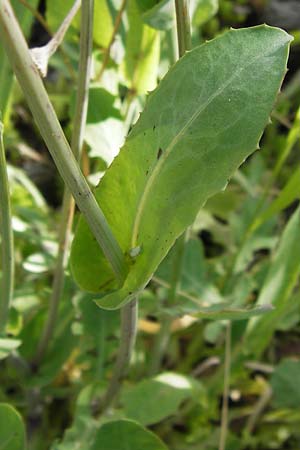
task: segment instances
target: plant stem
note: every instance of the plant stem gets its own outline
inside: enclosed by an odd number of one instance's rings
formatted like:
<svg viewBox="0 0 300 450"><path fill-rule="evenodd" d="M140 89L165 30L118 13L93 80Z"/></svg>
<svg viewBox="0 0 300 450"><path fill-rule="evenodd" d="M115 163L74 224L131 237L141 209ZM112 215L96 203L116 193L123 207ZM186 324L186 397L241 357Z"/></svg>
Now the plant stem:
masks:
<svg viewBox="0 0 300 450"><path fill-rule="evenodd" d="M136 339L137 325L137 299L134 299L123 307L121 311L121 338L120 336L121 343L119 348L116 362L111 380L102 400L100 402L100 407L96 412L97 415L106 411L112 404L120 390L123 380L126 375L135 343Z"/></svg>
<svg viewBox="0 0 300 450"><path fill-rule="evenodd" d="M19 0L19 2L23 4L25 8L27 8L38 22L39 22L51 38L52 36L53 38L53 32L52 32L43 16L39 12L39 11L32 6L27 0ZM69 57L66 53L62 47L60 47L60 51L64 61L70 73L70 77L74 80L76 79L76 74L73 67Z"/></svg>
<svg viewBox="0 0 300 450"><path fill-rule="evenodd" d="M0 218L1 238L2 282L0 298L0 334L4 333L8 317L9 307L13 295L14 273L13 239L12 223L11 218L11 210L8 179L5 152L3 141L3 126L0 121Z"/></svg>
<svg viewBox="0 0 300 450"><path fill-rule="evenodd" d="M231 356L231 324L229 321L226 326L225 345L225 352L224 375L224 380L223 397L221 419L221 428L219 446L219 450L225 450L226 446L226 441L228 429L228 405L230 382L230 378Z"/></svg>
<svg viewBox="0 0 300 450"><path fill-rule="evenodd" d="M76 160L79 161L84 138L84 131L86 122L88 102L88 92L91 72L92 52L93 22L94 0L82 0L81 22L80 45L79 72L75 111L72 134L71 147ZM65 188L60 223L58 254L52 286L52 291L49 312L33 365L37 367L43 358L45 354L54 331L60 299L62 295L64 284L64 274L68 258L68 254L75 207L75 203L71 194L67 188Z"/></svg>
<svg viewBox="0 0 300 450"><path fill-rule="evenodd" d="M118 280L122 283L127 273L127 267L123 253L111 230L109 225L90 188L82 173L66 139L30 53L26 42L8 0L0 0L0 38L22 89L44 140L63 179L73 196L91 229L91 230L111 265Z"/></svg>
<svg viewBox="0 0 300 450"><path fill-rule="evenodd" d="M175 0L176 17L177 27L178 45L179 53L179 57L183 56L185 52L191 48L191 34L190 19L188 7L188 0Z"/></svg>
<svg viewBox="0 0 300 450"><path fill-rule="evenodd" d="M99 73L97 77L97 81L100 81L102 77L104 71L108 63L110 55L110 52L121 23L122 16L124 12L127 2L127 0L122 0L122 2L118 13L115 22L114 27L111 38L107 47L104 52L103 61L102 66Z"/></svg>

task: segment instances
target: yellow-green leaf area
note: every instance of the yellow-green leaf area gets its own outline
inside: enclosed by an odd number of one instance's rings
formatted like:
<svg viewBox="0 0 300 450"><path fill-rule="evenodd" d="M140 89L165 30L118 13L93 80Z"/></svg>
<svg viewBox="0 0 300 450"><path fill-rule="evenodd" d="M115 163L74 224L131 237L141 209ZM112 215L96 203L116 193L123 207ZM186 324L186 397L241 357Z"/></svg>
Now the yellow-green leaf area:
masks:
<svg viewBox="0 0 300 450"><path fill-rule="evenodd" d="M160 36L158 31L143 23L142 16L137 0L128 0L128 29L126 35L126 54L121 69L129 88L140 94L144 94L148 91L155 89L157 84L158 68L160 53Z"/></svg>
<svg viewBox="0 0 300 450"><path fill-rule="evenodd" d="M97 433L94 444L91 448L91 450L147 450L168 450L165 444L153 433L136 422L129 420L117 420L106 423L102 426Z"/></svg>
<svg viewBox="0 0 300 450"><path fill-rule="evenodd" d="M245 29L231 30L189 52L175 64L148 99L145 109L129 135L120 153L115 159L96 189L95 194L112 229L130 264L129 273L122 288L118 289L113 273L83 219L81 217L72 248L71 263L74 277L82 289L101 294L97 302L101 307L114 308L129 300L145 287L152 275L175 241L194 220L199 210L207 199L225 187L230 177L246 158L257 148L285 74L290 36L282 30L265 26ZM137 248L139 252L134 258L130 258L131 250Z"/></svg>
<svg viewBox="0 0 300 450"><path fill-rule="evenodd" d="M17 411L13 407L8 404L4 403L0 403L0 450L25 450L25 430L23 422L21 417Z"/></svg>

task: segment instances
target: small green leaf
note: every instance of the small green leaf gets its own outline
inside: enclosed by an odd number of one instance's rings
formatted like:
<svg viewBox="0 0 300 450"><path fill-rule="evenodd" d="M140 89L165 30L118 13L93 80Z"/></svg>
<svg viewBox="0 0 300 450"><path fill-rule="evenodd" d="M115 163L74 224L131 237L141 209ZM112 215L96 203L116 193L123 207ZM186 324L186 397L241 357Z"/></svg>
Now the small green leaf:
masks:
<svg viewBox="0 0 300 450"><path fill-rule="evenodd" d="M294 287L297 282L300 271L300 241L299 237L300 229L300 207L294 213L287 224L283 233L277 250L276 251L271 265L257 302L258 307L271 303L274 307L274 311L263 317L251 319L244 338L244 346L246 350L256 355L261 354L268 344L277 326L281 319L289 309L289 302L290 296Z"/></svg>
<svg viewBox="0 0 300 450"><path fill-rule="evenodd" d="M11 406L9 404L1 403L0 406L0 450L25 450L25 428L21 417L17 411Z"/></svg>
<svg viewBox="0 0 300 450"><path fill-rule="evenodd" d="M118 420L104 424L97 433L94 445L88 450L164 450L168 450L166 446L155 434L144 428L136 422L127 420Z"/></svg>
<svg viewBox="0 0 300 450"><path fill-rule="evenodd" d="M271 378L271 384L273 392L273 401L276 407L291 408L299 408L300 402L300 387L299 383L300 375L300 361L284 360L276 367L274 372Z"/></svg>
<svg viewBox="0 0 300 450"><path fill-rule="evenodd" d="M133 260L123 287L119 290L110 266L105 260L83 218L81 218L73 244L71 257L72 271L77 282L85 290L110 294L96 301L99 306L113 309L128 301L143 289L160 263L176 240L193 221L201 207L208 198L225 187L229 178L248 155L252 153L257 147L285 73L289 44L291 37L281 30L264 26L245 29L232 30L189 52L175 64L160 84L157 90L150 95L144 111L128 137L123 148L103 177L95 193L104 213L130 264L130 249L140 246L141 253Z"/></svg>
<svg viewBox="0 0 300 450"><path fill-rule="evenodd" d="M218 12L219 4L219 0L198 0L197 5L197 7L193 17L193 24L196 26L201 26L207 22Z"/></svg>
<svg viewBox="0 0 300 450"><path fill-rule="evenodd" d="M112 16L109 7L107 0L95 0L94 13L94 23L93 36L95 43L101 47L108 47L113 31L114 25Z"/></svg>
<svg viewBox="0 0 300 450"><path fill-rule="evenodd" d="M270 305L265 305L254 307L248 307L241 308L228 306L228 304L224 303L219 303L206 308L199 308L199 312L193 315L199 318L202 318L214 320L243 320L251 317L256 316L262 315L272 311L273 307Z"/></svg>
<svg viewBox="0 0 300 450"><path fill-rule="evenodd" d="M124 406L125 412L127 417L136 420L144 425L149 425L157 423L169 416L176 413L181 403L194 395L198 395L198 391L201 386L192 379L175 373L167 372L152 378L143 380L135 386L124 391L121 400Z"/></svg>

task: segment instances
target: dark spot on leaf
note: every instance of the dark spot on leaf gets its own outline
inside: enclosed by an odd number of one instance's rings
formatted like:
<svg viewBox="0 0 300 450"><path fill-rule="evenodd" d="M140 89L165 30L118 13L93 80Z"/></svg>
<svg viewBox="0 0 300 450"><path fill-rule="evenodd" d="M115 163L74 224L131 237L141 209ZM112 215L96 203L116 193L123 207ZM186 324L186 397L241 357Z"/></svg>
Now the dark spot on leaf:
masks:
<svg viewBox="0 0 300 450"><path fill-rule="evenodd" d="M157 160L159 160L163 152L163 151L160 147L157 154Z"/></svg>
<svg viewBox="0 0 300 450"><path fill-rule="evenodd" d="M146 172L146 175L148 175L149 171L148 169Z"/></svg>
<svg viewBox="0 0 300 450"><path fill-rule="evenodd" d="M153 132L155 130L156 126L157 125L153 125Z"/></svg>

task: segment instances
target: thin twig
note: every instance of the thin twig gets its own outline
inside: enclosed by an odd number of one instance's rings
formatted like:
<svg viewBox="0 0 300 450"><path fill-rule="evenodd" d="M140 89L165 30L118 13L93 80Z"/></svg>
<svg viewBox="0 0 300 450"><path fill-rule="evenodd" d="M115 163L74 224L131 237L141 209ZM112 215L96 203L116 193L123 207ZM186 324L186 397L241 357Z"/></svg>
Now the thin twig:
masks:
<svg viewBox="0 0 300 450"><path fill-rule="evenodd" d="M103 252L112 267L117 279L122 283L126 276L128 270L124 255L106 219L78 165L63 132L36 67L33 61L27 44L8 0L0 0L0 37L14 71L43 138L64 181L72 193L79 208L83 214Z"/></svg>
<svg viewBox="0 0 300 450"><path fill-rule="evenodd" d="M0 300L0 334L4 333L8 317L9 309L13 294L14 276L14 264L13 241L13 235L11 215L11 209L8 178L5 151L3 141L3 125L0 121L0 218L1 240L2 277Z"/></svg>
<svg viewBox="0 0 300 450"><path fill-rule="evenodd" d="M91 73L92 49L93 23L94 0L83 0L82 5L81 23L80 46L79 72L75 111L72 134L71 147L75 158L79 161L82 147L87 114L88 98L88 92ZM63 293L64 281L64 274L67 263L75 205L75 203L69 190L65 187L61 217L60 221L58 255L52 286L52 292L50 300L50 306L47 319L38 348L34 364L35 367L39 365L45 354L54 331L55 324L57 317L59 302Z"/></svg>
<svg viewBox="0 0 300 450"><path fill-rule="evenodd" d="M19 0L20 3L24 5L24 7L28 9L35 18L42 26L51 38L52 36L53 38L53 33L46 21L40 12L36 9L26 0ZM71 78L75 80L76 76L76 74L73 67L69 57L62 47L60 47L59 50L68 69L70 73Z"/></svg>
<svg viewBox="0 0 300 450"><path fill-rule="evenodd" d="M272 397L273 392L272 391L272 387L268 386L255 405L252 413L249 417L245 427L245 433L249 436L254 431L258 421L264 411L269 403Z"/></svg>
<svg viewBox="0 0 300 450"><path fill-rule="evenodd" d="M107 47L104 52L102 65L99 73L97 77L97 81L100 81L107 65L109 60L110 54L111 49L114 42L120 26L123 13L126 7L127 0L122 0L122 2L118 13L115 22L114 27L111 38Z"/></svg>
<svg viewBox="0 0 300 450"><path fill-rule="evenodd" d="M80 8L81 0L75 0L75 2L65 18L57 31L46 45L39 47L33 48L30 50L33 58L40 73L44 77L46 77L48 69L48 65L50 57L54 54L62 42L67 31L79 9Z"/></svg>
<svg viewBox="0 0 300 450"><path fill-rule="evenodd" d="M136 341L137 325L137 299L134 299L123 307L121 311L121 334L120 338L121 342L111 380L102 400L100 400L100 406L96 406L94 411L95 415L98 415L105 412L112 404L120 390L124 377L126 376L132 353Z"/></svg>
<svg viewBox="0 0 300 450"><path fill-rule="evenodd" d="M221 426L220 435L219 450L226 450L226 441L228 429L228 409L229 398L230 378L231 356L231 324L229 321L226 326L225 343L225 351L224 374L224 378L223 397L221 419Z"/></svg>

